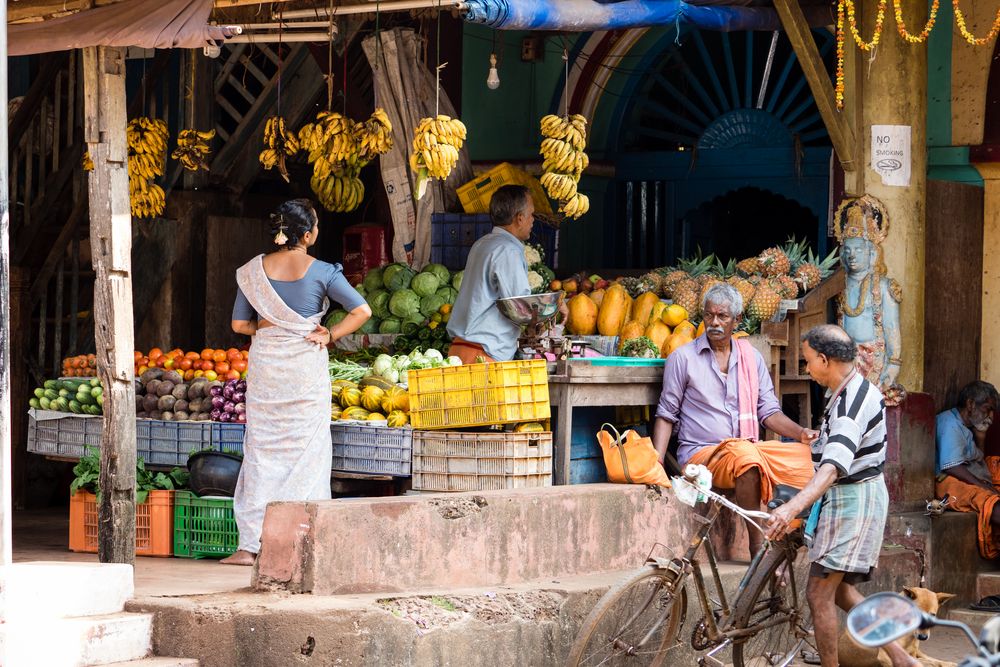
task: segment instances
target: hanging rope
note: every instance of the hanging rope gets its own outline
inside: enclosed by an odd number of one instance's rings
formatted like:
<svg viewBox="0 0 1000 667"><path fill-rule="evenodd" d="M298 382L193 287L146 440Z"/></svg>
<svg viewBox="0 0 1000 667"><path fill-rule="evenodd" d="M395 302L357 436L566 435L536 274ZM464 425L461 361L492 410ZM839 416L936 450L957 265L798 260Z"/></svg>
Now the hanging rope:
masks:
<svg viewBox="0 0 1000 667"><path fill-rule="evenodd" d="M564 63L564 116L569 117L569 88L568 84L569 70L569 65L568 50L564 45L562 56Z"/></svg>
<svg viewBox="0 0 1000 667"><path fill-rule="evenodd" d="M436 74L435 105L435 116L440 115L440 77L441 71L448 63L441 63L441 0L438 0L438 7L436 33Z"/></svg>
<svg viewBox="0 0 1000 667"><path fill-rule="evenodd" d="M277 54L278 58L277 81L277 116L281 117L282 81L283 58L282 54L283 22L283 8L279 8L279 11L278 22L279 20Z"/></svg>
<svg viewBox="0 0 1000 667"><path fill-rule="evenodd" d="M334 19L334 7L333 0L330 0L329 10L328 15L329 19L328 36L328 64L327 73L325 77L327 88L327 100L326 111L332 111L333 91L333 41Z"/></svg>

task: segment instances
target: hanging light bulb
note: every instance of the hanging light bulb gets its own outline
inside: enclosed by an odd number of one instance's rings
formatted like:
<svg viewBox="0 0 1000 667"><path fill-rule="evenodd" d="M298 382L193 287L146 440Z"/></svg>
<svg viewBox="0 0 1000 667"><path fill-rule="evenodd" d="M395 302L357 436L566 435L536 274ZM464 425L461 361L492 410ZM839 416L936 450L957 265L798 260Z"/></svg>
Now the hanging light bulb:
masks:
<svg viewBox="0 0 1000 667"><path fill-rule="evenodd" d="M489 60L490 66L486 83L487 87L492 90L498 89L500 85L500 81L496 65L497 62L495 54L491 53Z"/></svg>

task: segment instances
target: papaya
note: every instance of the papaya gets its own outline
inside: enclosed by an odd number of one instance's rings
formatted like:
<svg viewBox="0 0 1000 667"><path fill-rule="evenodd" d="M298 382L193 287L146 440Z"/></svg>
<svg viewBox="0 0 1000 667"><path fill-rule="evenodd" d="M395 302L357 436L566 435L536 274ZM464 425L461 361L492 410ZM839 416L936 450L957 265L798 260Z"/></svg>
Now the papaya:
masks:
<svg viewBox="0 0 1000 667"><path fill-rule="evenodd" d="M632 339L640 337L644 334L644 327L640 323L633 320L626 323L621 329L619 345L619 350L623 347L625 342Z"/></svg>
<svg viewBox="0 0 1000 667"><path fill-rule="evenodd" d="M657 318L648 325L643 335L653 341L657 348L662 350L665 342L671 334L670 328Z"/></svg>
<svg viewBox="0 0 1000 667"><path fill-rule="evenodd" d="M647 324L651 324L655 321L662 321L662 315L664 311L668 306L668 304L662 300L658 300L653 306Z"/></svg>
<svg viewBox="0 0 1000 667"><path fill-rule="evenodd" d="M587 294L579 294L568 300L569 317L567 323L567 330L573 335L592 335L597 331L598 307Z"/></svg>
<svg viewBox="0 0 1000 667"><path fill-rule="evenodd" d="M592 291L588 295L598 308L601 306L606 292L606 290L602 289Z"/></svg>
<svg viewBox="0 0 1000 667"><path fill-rule="evenodd" d="M398 410L390 411L387 417L387 426L395 428L406 426L409 422L409 418L405 412Z"/></svg>
<svg viewBox="0 0 1000 667"><path fill-rule="evenodd" d="M361 391L361 406L372 412L378 412L381 408L382 403L385 393L381 388L373 385L367 385Z"/></svg>
<svg viewBox="0 0 1000 667"><path fill-rule="evenodd" d="M618 336L628 316L631 300L626 291L620 284L614 284L606 290L598 315L597 328L600 334L606 336Z"/></svg>
<svg viewBox="0 0 1000 667"><path fill-rule="evenodd" d="M661 356L666 357L680 347L692 342L693 338L686 332L675 332L665 341L663 350L661 348Z"/></svg>
<svg viewBox="0 0 1000 667"><path fill-rule="evenodd" d="M659 297L654 292L645 292L635 299L632 308L631 315L631 319L645 327L649 322L651 313L655 304L660 303Z"/></svg>

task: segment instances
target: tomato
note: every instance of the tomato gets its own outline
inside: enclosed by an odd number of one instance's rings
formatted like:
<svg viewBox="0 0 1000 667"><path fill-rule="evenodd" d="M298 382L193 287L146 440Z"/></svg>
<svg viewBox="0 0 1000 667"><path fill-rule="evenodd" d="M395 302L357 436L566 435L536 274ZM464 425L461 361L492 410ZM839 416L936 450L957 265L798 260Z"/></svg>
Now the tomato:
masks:
<svg viewBox="0 0 1000 667"><path fill-rule="evenodd" d="M191 359L185 358L179 362L179 368L184 371L192 370L193 363Z"/></svg>
<svg viewBox="0 0 1000 667"><path fill-rule="evenodd" d="M248 364L246 360L240 359L241 360L233 361L231 365L232 369L241 373L247 370Z"/></svg>
<svg viewBox="0 0 1000 667"><path fill-rule="evenodd" d="M226 361L227 357L225 350L216 350L212 356L212 360L217 363Z"/></svg>
<svg viewBox="0 0 1000 667"><path fill-rule="evenodd" d="M226 380L240 380L241 376L240 372L234 370L230 370L224 376Z"/></svg>
<svg viewBox="0 0 1000 667"><path fill-rule="evenodd" d="M134 361L137 362L143 357L143 353L138 350L134 351ZM66 361L64 359L64 366L66 365Z"/></svg>
<svg viewBox="0 0 1000 667"><path fill-rule="evenodd" d="M204 375L205 378L210 381L214 381L218 379L218 374L213 370L207 370Z"/></svg>
<svg viewBox="0 0 1000 667"><path fill-rule="evenodd" d="M204 360L212 360L213 350L209 348L206 348L201 351L200 357Z"/></svg>
<svg viewBox="0 0 1000 667"><path fill-rule="evenodd" d="M211 361L202 361L201 369L205 371L209 371L214 370L215 364Z"/></svg>
<svg viewBox="0 0 1000 667"><path fill-rule="evenodd" d="M197 360L201 358L200 354L198 352L190 351L183 356L188 359L193 360L191 361Z"/></svg>
<svg viewBox="0 0 1000 667"><path fill-rule="evenodd" d="M247 350L241 350L241 355L244 360L248 360L249 351Z"/></svg>
<svg viewBox="0 0 1000 667"><path fill-rule="evenodd" d="M215 371L222 375L223 375L229 372L232 366L226 361L222 361L215 364Z"/></svg>
<svg viewBox="0 0 1000 667"><path fill-rule="evenodd" d="M184 381L189 381L193 379L195 376L195 371L189 369L184 372L183 377Z"/></svg>
<svg viewBox="0 0 1000 667"><path fill-rule="evenodd" d="M155 347L150 350L148 355L151 360L163 356L163 351L159 348Z"/></svg>
<svg viewBox="0 0 1000 667"><path fill-rule="evenodd" d="M227 358L228 361L233 361L237 359L241 358L241 354L239 350L231 347L226 350Z"/></svg>
<svg viewBox="0 0 1000 667"><path fill-rule="evenodd" d="M193 372L193 377L197 378L198 377L203 377L204 375L204 371L200 370L196 370L194 371Z"/></svg>

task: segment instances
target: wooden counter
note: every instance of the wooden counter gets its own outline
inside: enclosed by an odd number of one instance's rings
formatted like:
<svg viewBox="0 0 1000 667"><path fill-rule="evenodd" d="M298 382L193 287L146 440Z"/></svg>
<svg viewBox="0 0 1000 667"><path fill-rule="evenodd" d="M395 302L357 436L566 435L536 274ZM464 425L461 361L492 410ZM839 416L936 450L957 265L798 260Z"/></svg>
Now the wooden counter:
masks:
<svg viewBox="0 0 1000 667"><path fill-rule="evenodd" d="M585 361L567 361L554 363L549 379L550 404L559 410L554 435L554 485L569 484L571 460L572 416L574 407L615 406L649 406L658 404L662 386L663 366L593 366Z"/></svg>

